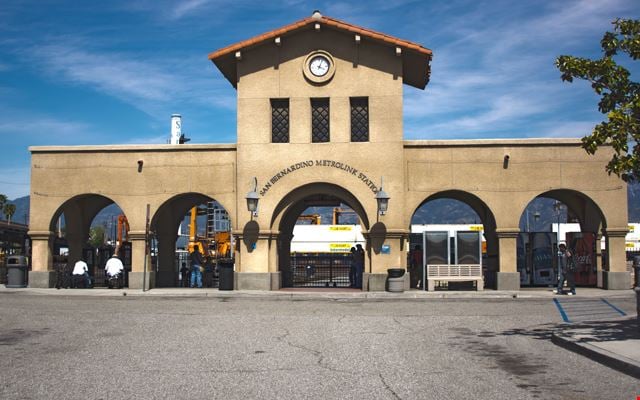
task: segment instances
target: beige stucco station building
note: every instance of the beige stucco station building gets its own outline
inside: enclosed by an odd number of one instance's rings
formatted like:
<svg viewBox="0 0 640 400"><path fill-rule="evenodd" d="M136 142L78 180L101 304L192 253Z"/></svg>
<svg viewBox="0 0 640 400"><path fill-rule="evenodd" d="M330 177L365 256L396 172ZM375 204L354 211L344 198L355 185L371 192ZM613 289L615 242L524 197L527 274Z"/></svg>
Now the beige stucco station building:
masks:
<svg viewBox="0 0 640 400"><path fill-rule="evenodd" d="M275 290L283 287L283 272L288 268L290 243L297 218L308 206L347 204L358 214L367 243L364 290L383 290L388 267L406 267L409 229L413 213L425 202L440 198L453 198L469 204L483 221L487 243L488 265L498 290L518 290L520 281L516 266L516 244L520 218L529 202L541 195L564 202L586 231L606 237L606 250L598 261L599 286L610 289L628 288L630 284L625 262L625 235L627 231L627 188L623 182L603 169L612 152L605 148L593 156L586 155L578 139L403 140L403 90L425 89L430 77L431 49L318 14L212 53L208 57L237 90L237 144L207 144L32 147L30 236L32 240L32 271L29 278L32 287L53 287L52 244L58 216L64 214L71 261L80 257L93 217L104 207L115 202L129 218L133 268L128 280L131 288L165 286L175 271L175 249L178 225L192 206L215 199L230 215L237 244L235 250L235 288L240 289ZM155 271L144 272L148 204L149 226L158 242L158 265ZM260 200L256 216L247 210L246 195L255 188ZM379 214L376 196L381 187L390 198L387 213Z"/></svg>

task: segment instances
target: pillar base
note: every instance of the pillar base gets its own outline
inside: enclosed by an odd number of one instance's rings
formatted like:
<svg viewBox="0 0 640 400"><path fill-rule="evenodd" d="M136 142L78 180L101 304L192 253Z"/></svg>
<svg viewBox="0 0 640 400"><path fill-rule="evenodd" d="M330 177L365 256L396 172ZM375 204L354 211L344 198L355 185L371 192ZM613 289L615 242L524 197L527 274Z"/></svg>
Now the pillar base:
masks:
<svg viewBox="0 0 640 400"><path fill-rule="evenodd" d="M516 272L496 272L496 289L506 291L518 291L520 288L520 273Z"/></svg>
<svg viewBox="0 0 640 400"><path fill-rule="evenodd" d="M145 273L139 272L129 272L128 275L129 286L128 284L129 289L143 289L143 280L144 282L143 275ZM151 289L155 287L156 273L154 272L146 272L146 285L145 290Z"/></svg>
<svg viewBox="0 0 640 400"><path fill-rule="evenodd" d="M603 288L609 290L624 290L632 288L631 275L629 272L619 272L603 271Z"/></svg>
<svg viewBox="0 0 640 400"><path fill-rule="evenodd" d="M386 287L386 283L387 275L386 273L378 274L371 274L365 273L363 276L363 291L385 291Z"/></svg>
<svg viewBox="0 0 640 400"><path fill-rule="evenodd" d="M28 286L32 288L53 288L55 285L56 275L56 271L30 271L28 274Z"/></svg>
<svg viewBox="0 0 640 400"><path fill-rule="evenodd" d="M170 271L157 271L155 279L155 287L178 287L179 285L178 274Z"/></svg>
<svg viewBox="0 0 640 400"><path fill-rule="evenodd" d="M268 273L236 272L234 278L234 289L239 290L261 290L265 291L278 290L281 288L281 272Z"/></svg>

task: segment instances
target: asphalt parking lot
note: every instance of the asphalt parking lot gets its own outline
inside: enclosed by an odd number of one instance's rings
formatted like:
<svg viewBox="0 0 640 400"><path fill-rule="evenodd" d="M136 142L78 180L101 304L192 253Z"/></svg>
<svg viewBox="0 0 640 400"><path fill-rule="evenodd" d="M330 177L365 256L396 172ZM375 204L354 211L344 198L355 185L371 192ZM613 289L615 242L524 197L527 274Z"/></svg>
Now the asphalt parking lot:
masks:
<svg viewBox="0 0 640 400"><path fill-rule="evenodd" d="M290 299L179 297L104 297L73 295L50 296L6 291L0 294L0 370L0 399L156 399L173 398L205 399L324 399L328 398L431 399L635 399L640 393L638 380L551 344L550 335L563 320L551 298L513 299L407 299L395 301L355 299ZM617 309L635 314L635 300L631 297L608 299Z"/></svg>

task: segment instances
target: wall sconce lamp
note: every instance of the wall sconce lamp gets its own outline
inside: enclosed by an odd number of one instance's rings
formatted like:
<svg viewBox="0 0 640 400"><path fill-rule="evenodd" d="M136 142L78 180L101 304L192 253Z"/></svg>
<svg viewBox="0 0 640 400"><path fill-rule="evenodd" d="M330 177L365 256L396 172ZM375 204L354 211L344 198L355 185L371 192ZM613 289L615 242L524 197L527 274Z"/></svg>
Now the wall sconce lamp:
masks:
<svg viewBox="0 0 640 400"><path fill-rule="evenodd" d="M141 173L142 171L143 166L144 162L143 160L139 160L137 161L138 167L138 173Z"/></svg>
<svg viewBox="0 0 640 400"><path fill-rule="evenodd" d="M505 154L503 160L503 168L506 169L508 168L509 161L510 157L509 154Z"/></svg>
<svg viewBox="0 0 640 400"><path fill-rule="evenodd" d="M387 194L383 189L383 177L381 177L381 185L375 196L375 197L377 204L378 214L381 215L385 215L387 211L388 207L388 203L390 198Z"/></svg>
<svg viewBox="0 0 640 400"><path fill-rule="evenodd" d="M258 207L259 197L258 193L256 192L257 188L257 179L255 176L253 179L253 190L247 193L246 197L247 205L247 209L251 212L253 217L257 217L257 211Z"/></svg>

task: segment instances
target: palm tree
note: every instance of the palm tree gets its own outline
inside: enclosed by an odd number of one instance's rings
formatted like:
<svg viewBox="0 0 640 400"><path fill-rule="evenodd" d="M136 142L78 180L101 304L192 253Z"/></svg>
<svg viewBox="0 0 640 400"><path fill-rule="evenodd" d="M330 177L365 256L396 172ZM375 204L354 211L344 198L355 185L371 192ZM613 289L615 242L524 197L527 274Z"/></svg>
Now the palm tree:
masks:
<svg viewBox="0 0 640 400"><path fill-rule="evenodd" d="M7 196L3 194L0 194L0 210L4 210L4 207L8 200Z"/></svg>
<svg viewBox="0 0 640 400"><path fill-rule="evenodd" d="M3 213L4 213L6 218L7 218L9 225L11 222L11 217L15 214L16 208L17 207L13 204L5 204L3 209Z"/></svg>

